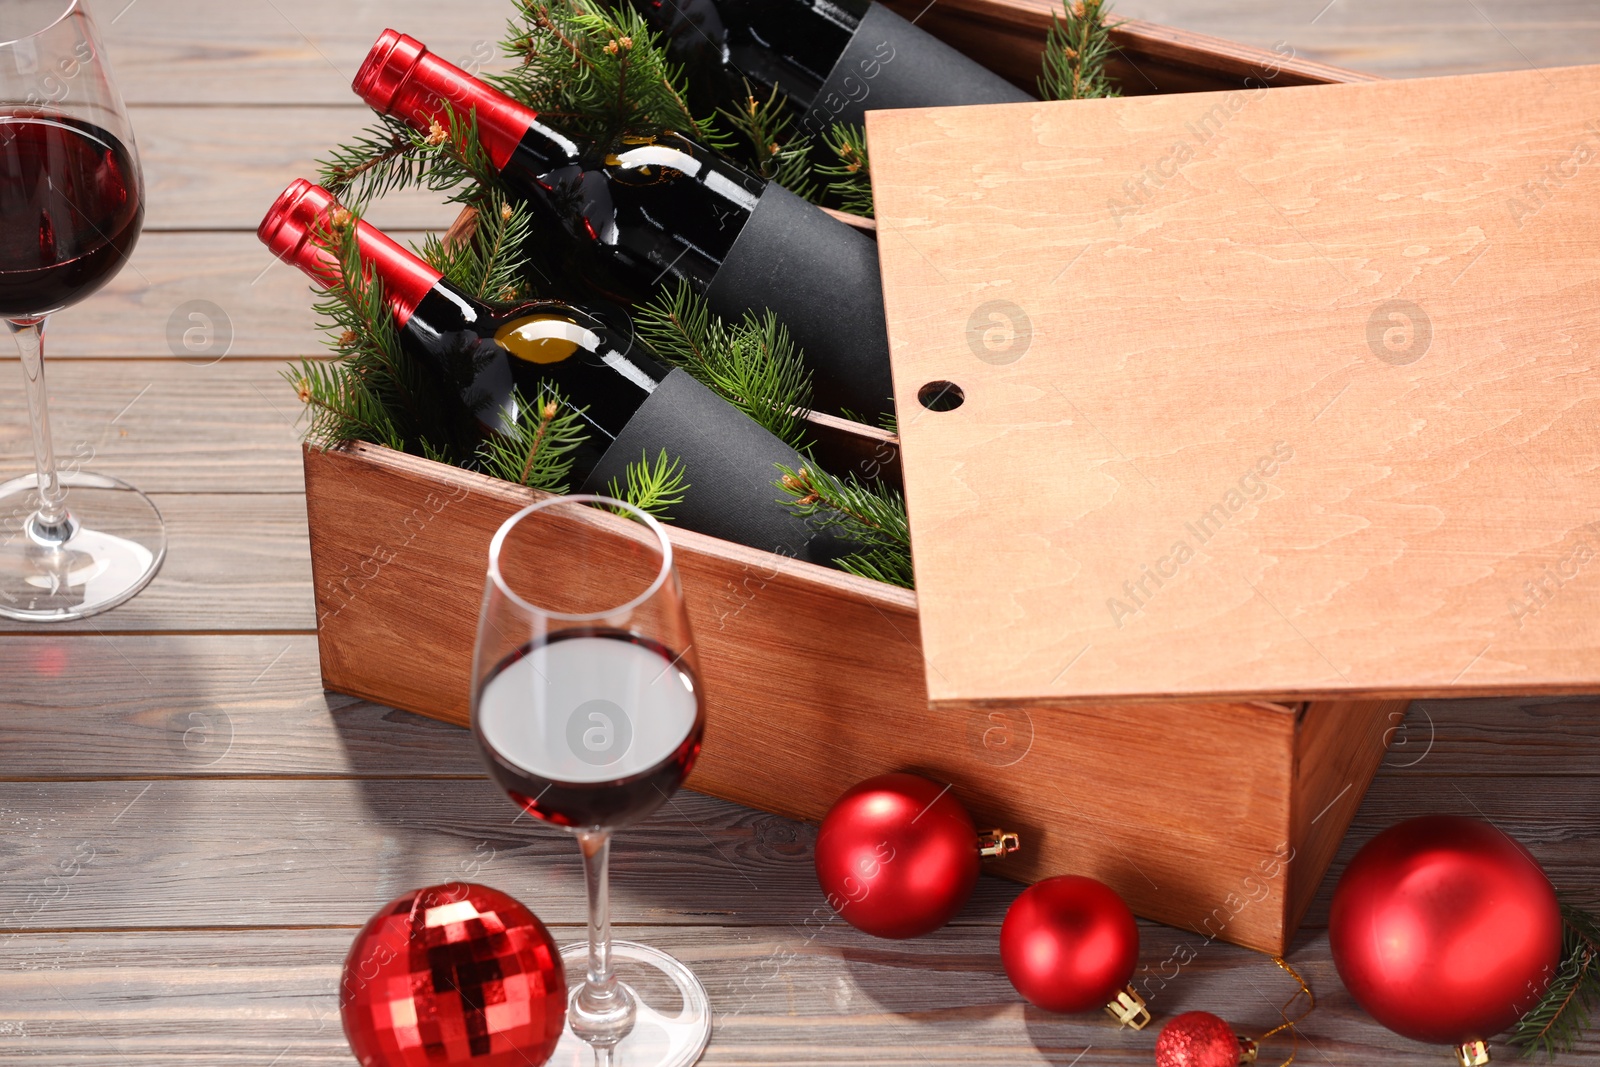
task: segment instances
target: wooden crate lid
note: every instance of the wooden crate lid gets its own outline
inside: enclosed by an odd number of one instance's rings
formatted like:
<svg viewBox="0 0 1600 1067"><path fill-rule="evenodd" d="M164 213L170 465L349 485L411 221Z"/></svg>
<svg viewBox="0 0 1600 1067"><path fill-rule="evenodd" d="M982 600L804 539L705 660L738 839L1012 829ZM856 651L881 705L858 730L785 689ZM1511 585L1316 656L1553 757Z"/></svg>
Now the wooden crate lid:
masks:
<svg viewBox="0 0 1600 1067"><path fill-rule="evenodd" d="M1600 66L1416 81L870 114L868 125L930 699L943 706L1163 697L1292 699L1350 695L1423 696L1600 690ZM965 392L954 411L926 410L918 391L945 380Z"/></svg>

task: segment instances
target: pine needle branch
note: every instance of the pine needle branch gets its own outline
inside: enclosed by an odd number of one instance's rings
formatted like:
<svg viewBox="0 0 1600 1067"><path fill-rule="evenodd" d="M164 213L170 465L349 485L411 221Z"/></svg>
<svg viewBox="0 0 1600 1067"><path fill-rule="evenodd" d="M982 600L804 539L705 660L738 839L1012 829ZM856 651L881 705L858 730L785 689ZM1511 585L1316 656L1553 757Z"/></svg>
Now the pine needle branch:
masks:
<svg viewBox="0 0 1600 1067"><path fill-rule="evenodd" d="M737 111L724 110L719 112L742 140L741 148L757 174L765 180L775 181L797 195L807 199L815 199L819 193L812 176L811 144L809 139L794 135L792 117L776 85L766 101L759 100L751 90L747 80L745 105Z"/></svg>
<svg viewBox="0 0 1600 1067"><path fill-rule="evenodd" d="M1563 904L1564 939L1561 965L1542 998L1517 1024L1508 1040L1525 1057L1541 1052L1552 1060L1558 1053L1571 1051L1590 1026L1593 1013L1600 1008L1600 919L1568 901Z"/></svg>
<svg viewBox="0 0 1600 1067"><path fill-rule="evenodd" d="M664 448L653 464L645 451L639 460L628 464L625 471L625 485L615 477L608 482L607 493L662 521L672 521L670 509L682 503L689 485L684 464L680 458L670 457Z"/></svg>
<svg viewBox="0 0 1600 1067"><path fill-rule="evenodd" d="M628 133L677 130L713 147L726 148L732 143L711 118L695 116L687 104L682 72L668 61L659 37L652 33L644 17L623 4L610 9L592 0L520 0L518 13L511 21L502 48L516 63L512 70L487 77L501 90L560 123L563 131L610 145Z"/></svg>
<svg viewBox="0 0 1600 1067"><path fill-rule="evenodd" d="M694 292L685 280L635 312L635 327L640 337L666 362L681 367L792 447L801 448L805 442L805 416L810 409L811 377L786 328L770 313L747 312L741 322L731 327L712 313L706 300Z"/></svg>
<svg viewBox="0 0 1600 1067"><path fill-rule="evenodd" d="M824 142L835 161L828 164L818 164L815 168L816 174L830 179L826 185L828 195L841 210L870 218L874 213L868 152L864 127L836 122L824 136Z"/></svg>
<svg viewBox="0 0 1600 1067"><path fill-rule="evenodd" d="M902 494L875 484L864 483L852 476L848 481L809 466L794 470L779 466L782 476L778 484L790 498L787 502L801 515L814 519L861 546L859 550L835 561L846 572L907 588L913 588L909 527Z"/></svg>
<svg viewBox="0 0 1600 1067"><path fill-rule="evenodd" d="M486 437L477 453L478 465L484 472L507 481L552 493L569 492L569 479L575 458L572 453L588 439L581 409L574 409L552 388L546 385L530 406L518 393L516 397L517 419L508 434Z"/></svg>
<svg viewBox="0 0 1600 1067"><path fill-rule="evenodd" d="M1108 22L1110 0L1065 0L1063 13L1053 15L1047 36L1042 73L1037 84L1041 97L1047 100L1067 100L1121 96L1120 91L1106 73L1106 62L1117 50L1109 35L1117 24Z"/></svg>

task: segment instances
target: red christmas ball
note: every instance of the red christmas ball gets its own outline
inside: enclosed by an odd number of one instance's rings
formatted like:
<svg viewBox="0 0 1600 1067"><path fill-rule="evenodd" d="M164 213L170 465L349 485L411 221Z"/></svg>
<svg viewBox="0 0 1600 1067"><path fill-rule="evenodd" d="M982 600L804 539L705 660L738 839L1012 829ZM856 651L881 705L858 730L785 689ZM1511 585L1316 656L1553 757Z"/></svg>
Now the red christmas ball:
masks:
<svg viewBox="0 0 1600 1067"><path fill-rule="evenodd" d="M1563 934L1558 900L1544 872L1524 847L1484 821L1457 816L1423 816L1392 826L1364 846L1350 863L1336 888L1329 920L1330 945L1337 970L1354 999L1381 1024L1400 1035L1424 1042L1453 1045L1486 1039L1511 1025L1542 996L1559 965Z"/></svg>
<svg viewBox="0 0 1600 1067"><path fill-rule="evenodd" d="M567 994L562 958L546 928L526 907L504 893L481 885L457 883L418 890L396 899L375 915L356 937L344 966L341 990L341 1017L350 1046L362 1067L537 1067L551 1056L563 1031Z"/></svg>
<svg viewBox="0 0 1600 1067"><path fill-rule="evenodd" d="M1011 905L1001 928L1000 949L1003 965L1013 986L1034 1005L1053 1012L1076 1013L1104 1007L1131 979L1138 960L1139 932L1132 913L1114 889L1090 877L1059 876L1043 880L1023 892Z"/></svg>
<svg viewBox="0 0 1600 1067"><path fill-rule="evenodd" d="M893 772L860 782L841 796L822 822L815 848L815 870L830 906L852 926L879 937L901 939L928 934L949 922L971 896L980 871L978 833L966 809L942 786L913 774Z"/></svg>
<svg viewBox="0 0 1600 1067"><path fill-rule="evenodd" d="M1155 1056L1158 1067L1240 1067L1242 1044L1233 1028L1218 1016L1203 1011L1194 1011L1175 1016L1165 1025L1157 1041Z"/></svg>

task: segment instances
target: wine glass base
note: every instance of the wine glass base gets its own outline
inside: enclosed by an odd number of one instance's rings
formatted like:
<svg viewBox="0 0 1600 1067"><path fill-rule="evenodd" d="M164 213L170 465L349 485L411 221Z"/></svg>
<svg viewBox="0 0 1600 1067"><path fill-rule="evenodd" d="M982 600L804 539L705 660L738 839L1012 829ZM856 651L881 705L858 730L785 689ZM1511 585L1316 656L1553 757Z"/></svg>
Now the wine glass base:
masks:
<svg viewBox="0 0 1600 1067"><path fill-rule="evenodd" d="M610 1049L595 1048L574 1034L568 1025L549 1063L554 1067L683 1067L698 1062L710 1038L711 1016L708 997L698 978L678 960L649 946L627 941L611 942L612 970L637 1000L637 1018L631 1031ZM569 1000L585 980L588 955L587 941L566 946L561 952L569 982Z"/></svg>
<svg viewBox="0 0 1600 1067"><path fill-rule="evenodd" d="M85 618L121 604L143 589L159 570L166 553L165 527L157 507L142 493L118 479L92 473L63 471L58 474L75 528L68 540L51 546L29 535L32 517L38 505L37 475L29 474L0 484L0 617L31 622L64 621Z"/></svg>

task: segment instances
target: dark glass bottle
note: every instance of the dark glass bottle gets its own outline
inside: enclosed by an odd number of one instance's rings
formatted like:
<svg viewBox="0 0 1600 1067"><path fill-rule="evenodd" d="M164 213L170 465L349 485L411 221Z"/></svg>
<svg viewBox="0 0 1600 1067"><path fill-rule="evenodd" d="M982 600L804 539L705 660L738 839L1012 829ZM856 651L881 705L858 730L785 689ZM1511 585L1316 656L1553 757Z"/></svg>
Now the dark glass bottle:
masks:
<svg viewBox="0 0 1600 1067"><path fill-rule="evenodd" d="M787 327L812 369L817 406L875 417L893 410L887 339L875 242L777 185L762 182L682 135L665 131L602 146L568 135L521 104L437 57L413 39L387 29L373 48L354 81L356 92L375 109L425 131L443 119L446 100L458 114L475 113L480 139L507 188L535 203L565 243L571 270L587 289L613 300L634 304L685 278L721 317L736 321L748 310L774 312Z"/></svg>
<svg viewBox="0 0 1600 1067"><path fill-rule="evenodd" d="M1035 98L872 0L628 0L666 40L670 59L686 68L692 105L699 111L741 108L748 90L764 101L776 90L801 130L815 138L837 121L860 125L867 110L1020 102Z"/></svg>
<svg viewBox="0 0 1600 1067"><path fill-rule="evenodd" d="M835 538L799 517L779 500L777 463L796 469L805 462L795 451L683 371L663 366L611 309L540 300L496 309L458 290L420 258L365 222L355 221L353 231L363 263L380 279L404 348L458 391L449 401L471 410L485 433L503 432L517 419L517 396L531 403L545 383L554 386L587 422L588 443L575 452L573 478L583 492L604 492L613 477L624 481L627 464L664 449L684 462L689 487L672 516L679 525L728 540L817 562L830 562L841 550ZM323 242L340 209L332 193L301 179L288 187L268 212L257 234L277 257L294 264L327 289L341 283L339 261Z"/></svg>

